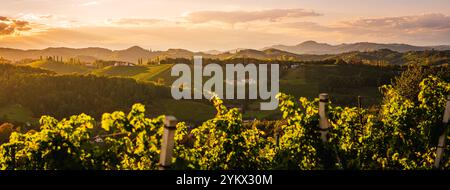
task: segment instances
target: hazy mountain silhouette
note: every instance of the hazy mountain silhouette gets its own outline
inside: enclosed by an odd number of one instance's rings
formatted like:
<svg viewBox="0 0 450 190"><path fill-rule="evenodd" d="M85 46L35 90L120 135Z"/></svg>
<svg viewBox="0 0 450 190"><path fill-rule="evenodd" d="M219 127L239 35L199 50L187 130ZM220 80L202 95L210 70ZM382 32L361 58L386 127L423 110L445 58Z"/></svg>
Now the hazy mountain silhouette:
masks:
<svg viewBox="0 0 450 190"><path fill-rule="evenodd" d="M185 58L190 59L195 55L201 55L205 58L223 59L238 58L272 59L283 60L288 60L292 59L301 60L318 60L329 57L333 54L339 54L351 52L371 52L377 50L387 49L398 52L419 51L429 50L433 49L438 50L450 50L450 46L446 45L438 46L415 46L404 44L383 44L363 42L350 44L332 45L324 43L318 43L314 41L306 41L295 46L277 45L265 48L261 50L238 48L232 51L221 52L217 51L195 52L184 49L169 49L165 51L153 51L137 46L133 46L129 48L121 50L113 50L97 47L79 48L53 47L40 50L26 50L7 48L0 48L0 57L10 60L15 61L26 59L39 59L40 57L57 56L61 59L66 60L73 58L85 62L91 62L97 60L104 60L123 61L135 63L140 59L144 61L157 58Z"/></svg>
<svg viewBox="0 0 450 190"><path fill-rule="evenodd" d="M24 59L38 59L42 56L44 58L50 56L57 56L66 60L71 58L80 59L80 61L91 62L97 59L102 60L110 60L131 62L135 63L139 59L146 61L150 59L154 59L158 57L162 59L165 58L183 58L190 59L195 55L200 55L206 58L215 58L219 59L236 58L249 57L259 59L275 59L285 57L286 59L289 57L299 58L303 56L280 50L270 49L262 51L251 49L240 49L233 53L227 52L224 53L216 51L211 53L205 52L194 52L184 49L169 49L165 51L152 51L144 49L138 46L134 46L123 50L112 50L101 48L95 48L91 47L78 49L61 47L55 48L53 47L40 50L25 50L6 48L0 48L0 57L14 61L18 61Z"/></svg>
<svg viewBox="0 0 450 190"><path fill-rule="evenodd" d="M398 44L394 43L390 44L386 44L366 42L362 42L336 45L332 45L324 43L320 43L313 41L306 41L299 44L291 46L285 45L276 45L264 48L262 49L268 49L273 48L297 54L336 54L357 51L362 51L360 52L368 51L372 51L382 49L388 49L399 52L415 51L432 50L430 49L441 50L450 50L450 45L430 46L416 46L405 44Z"/></svg>

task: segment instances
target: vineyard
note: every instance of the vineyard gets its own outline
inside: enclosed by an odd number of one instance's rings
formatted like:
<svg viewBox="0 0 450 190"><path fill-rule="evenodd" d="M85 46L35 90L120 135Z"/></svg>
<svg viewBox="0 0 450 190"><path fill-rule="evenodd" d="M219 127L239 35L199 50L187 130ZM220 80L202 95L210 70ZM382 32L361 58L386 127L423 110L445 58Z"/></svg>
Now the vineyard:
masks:
<svg viewBox="0 0 450 190"><path fill-rule="evenodd" d="M167 133L167 124L164 128L165 116L146 118L146 108L141 104L135 104L129 113L119 111L103 114L101 122L88 115L82 114L59 120L49 116L42 116L40 120L40 130L24 133L12 132L9 141L0 145L0 168L4 170L52 170L56 169L137 170L143 169L148 170L159 169L162 163L173 169L230 170L253 170L292 169L305 170L328 169L355 169L362 170L381 169L394 170L450 168L449 145L444 142L449 139L446 130L448 117L444 119L447 100L447 96L450 92L450 84L436 77L430 76L420 82L419 86L409 87L418 89L418 95L414 99L403 96L399 90L390 85L385 85L380 88L384 97L379 110L374 112L358 107L341 107L326 99L295 98L282 93L277 96L279 100L279 110L282 114L282 119L275 121L255 121L250 124L245 124L238 109L228 109L219 98L213 98L211 102L217 110L216 115L199 126L192 127L183 122L179 122L174 129L173 138ZM173 139L173 146L166 141Z"/></svg>

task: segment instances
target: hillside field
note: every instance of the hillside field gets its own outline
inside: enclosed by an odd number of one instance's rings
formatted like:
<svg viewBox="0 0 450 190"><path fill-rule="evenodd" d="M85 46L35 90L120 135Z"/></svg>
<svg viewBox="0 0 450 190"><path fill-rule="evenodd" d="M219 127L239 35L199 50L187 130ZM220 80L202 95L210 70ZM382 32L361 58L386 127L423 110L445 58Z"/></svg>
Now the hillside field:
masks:
<svg viewBox="0 0 450 190"><path fill-rule="evenodd" d="M302 64L296 67L285 67L280 72L280 91L298 97L316 98L319 93L330 93L332 101L339 105L344 105L357 106L357 96L362 96L362 106L369 107L380 102L382 97L378 88L382 85L390 83L391 79L399 73L398 70L386 67L380 67L364 65L309 64ZM73 64L64 64L60 62L37 61L30 64L31 66L45 69L53 71L61 75L73 74L92 75L100 77L127 78L146 83L147 82L168 88L177 78L170 75L172 64L139 65L133 66L109 66L97 69L83 65ZM179 101L168 98L171 94L162 94L155 97L151 101L151 113L155 115L164 113L168 114L172 114L182 119L196 123L200 122L210 117L214 114L214 108L206 101L195 101L187 100ZM260 105L260 101L243 101L241 100L232 102L225 100L226 103L232 106L245 105L244 119L276 119L280 117L279 111L262 111L259 109ZM205 82L209 77L202 77ZM190 66L193 71L193 65Z"/></svg>

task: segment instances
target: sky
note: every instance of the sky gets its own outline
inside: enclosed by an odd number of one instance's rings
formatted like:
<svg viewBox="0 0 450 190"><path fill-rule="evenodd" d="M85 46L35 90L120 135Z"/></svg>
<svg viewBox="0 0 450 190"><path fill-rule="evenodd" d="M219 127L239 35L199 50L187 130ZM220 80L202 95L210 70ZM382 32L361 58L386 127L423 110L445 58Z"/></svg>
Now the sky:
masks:
<svg viewBox="0 0 450 190"><path fill-rule="evenodd" d="M156 0L14 0L0 0L0 47L27 49L40 49L50 47L103 47L113 49L123 49L136 45L153 50L165 50L169 48L182 48L195 51L218 50L229 50L237 48L250 48L257 49L278 44L293 45L309 40L332 44L363 42L392 43L405 43L415 45L437 45L450 44L450 0L302 0Z"/></svg>

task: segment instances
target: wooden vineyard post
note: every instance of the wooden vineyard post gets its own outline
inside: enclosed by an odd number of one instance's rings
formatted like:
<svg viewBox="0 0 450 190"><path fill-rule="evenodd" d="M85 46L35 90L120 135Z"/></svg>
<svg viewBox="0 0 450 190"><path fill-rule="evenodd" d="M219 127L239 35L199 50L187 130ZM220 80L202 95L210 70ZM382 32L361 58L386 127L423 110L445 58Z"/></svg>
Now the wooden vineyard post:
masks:
<svg viewBox="0 0 450 190"><path fill-rule="evenodd" d="M448 130L447 127L450 117L450 94L448 97L447 95L447 100L445 109L442 123L443 131L439 138L437 150L436 154L435 165L434 165L436 169L439 169L440 167L440 163L443 156L444 151L446 147L446 143L447 133Z"/></svg>
<svg viewBox="0 0 450 190"><path fill-rule="evenodd" d="M279 144L279 131L275 131L275 139L276 145L278 148Z"/></svg>
<svg viewBox="0 0 450 190"><path fill-rule="evenodd" d="M172 156L174 144L174 137L177 123L177 119L173 116L165 116L164 127L164 129L162 139L160 157L159 166L159 170L164 170L169 169L172 161Z"/></svg>
<svg viewBox="0 0 450 190"><path fill-rule="evenodd" d="M359 111L358 109L359 114L359 118L361 126L363 125L363 120L362 115L361 111L362 113L362 97L360 96L356 97L358 98L358 107Z"/></svg>
<svg viewBox="0 0 450 190"><path fill-rule="evenodd" d="M358 108L359 120L361 127L361 135L364 137L361 139L364 139L365 134L363 133L365 133L364 129L364 125L362 111L363 111L362 102L362 98L363 97L359 96L356 98L358 99L357 104L358 102Z"/></svg>
<svg viewBox="0 0 450 190"><path fill-rule="evenodd" d="M327 136L329 125L327 114L327 108L329 99L328 98L328 94L324 93L320 93L322 94L319 94L319 124L321 136L322 141L325 142L327 141Z"/></svg>

